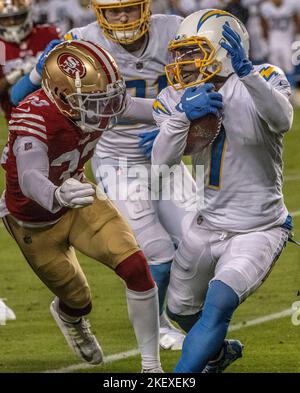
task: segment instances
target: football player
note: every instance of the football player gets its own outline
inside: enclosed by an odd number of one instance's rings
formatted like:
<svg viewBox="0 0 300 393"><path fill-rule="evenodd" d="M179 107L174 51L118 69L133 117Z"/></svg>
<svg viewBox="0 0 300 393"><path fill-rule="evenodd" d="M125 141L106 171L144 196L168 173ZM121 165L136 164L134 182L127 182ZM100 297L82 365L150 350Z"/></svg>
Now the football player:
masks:
<svg viewBox="0 0 300 393"><path fill-rule="evenodd" d="M269 50L269 61L272 63L282 68L286 75L292 88L296 87L295 76L295 66L292 62L292 44L296 33L300 33L300 18L296 4L291 0L271 0L261 5L262 23L265 37L268 42Z"/></svg>
<svg viewBox="0 0 300 393"><path fill-rule="evenodd" d="M104 133L98 144L92 161L93 173L98 183L102 185L108 195L126 217L134 231L138 241L150 264L150 268L159 290L161 337L161 347L167 349L181 349L184 335L169 322L163 308L169 279L170 269L176 245L181 237L183 228L187 225L191 213L186 211L185 207L194 196L194 191L184 196L180 202L174 198L168 201L158 195L157 200L152 201L150 181L151 163L148 151L151 147L151 142L157 133L153 118L150 125L146 121L119 123L112 133ZM98 43L114 56L126 81L128 91L134 96L142 98L155 98L161 89L167 85L164 67L168 62L167 43L173 38L182 18L170 15L150 15L151 0L93 0L92 4L97 16L97 21L85 27L71 30L64 39L78 38ZM12 91L13 101L17 103L27 90L21 80ZM194 186L193 181L187 169L182 165L181 174L192 190ZM135 193L126 197L126 192L134 187L145 190L142 196L143 200ZM110 168L115 168L118 184L116 185L114 176L107 176ZM139 175L141 166L145 167L147 173L143 178ZM146 148L140 147L145 143Z"/></svg>
<svg viewBox="0 0 300 393"><path fill-rule="evenodd" d="M12 113L9 125L9 147L8 156L3 166L6 172L6 190L1 202L1 210L5 226L16 241L28 263L41 280L56 296L50 308L52 314L68 343L78 356L92 364L100 364L103 359L102 351L84 316L90 313L92 307L90 291L87 280L76 258L75 249L111 268L125 282L129 316L134 328L141 353L143 372L162 372L159 359L159 328L157 288L152 278L145 256L138 246L133 233L118 211L103 193L84 178L84 165L91 157L102 132L110 129L115 125L117 117L124 111L126 88L115 61L104 49L92 43L78 40L59 44L48 56L43 70L42 88L26 98Z"/></svg>
<svg viewBox="0 0 300 393"><path fill-rule="evenodd" d="M174 372L221 372L233 361L242 355L242 346L239 341L233 340L224 341L231 318L237 307L263 283L286 245L293 224L285 205L282 192L283 181L282 166L283 136L292 126L293 109L289 101L290 86L282 70L270 64L253 66L248 57L249 47L248 33L242 23L230 14L223 11L207 9L194 13L183 21L174 40L170 43L169 47L174 56L174 61L166 67L171 85L161 92L158 98L165 111L160 113L153 112L160 130L153 146L152 163L172 165L178 163L184 151L191 121L204 118L211 113L222 117L221 131L211 146L192 156L194 165L204 165L206 180L204 187L204 206L187 229L175 255L168 292L168 302L169 316L189 332L184 341L182 355Z"/></svg>
<svg viewBox="0 0 300 393"><path fill-rule="evenodd" d="M263 30L261 22L261 14L260 12L261 6L264 2L264 0L242 0L242 5L248 8L249 12L249 18L246 25L250 38L250 56L252 61L256 64L260 64L266 62L268 54L268 48L266 40L264 37Z"/></svg>
<svg viewBox="0 0 300 393"><path fill-rule="evenodd" d="M50 40L60 38L57 29L49 25L34 25L32 17L32 7L31 0L0 0L0 42L5 46L5 64L0 66L0 101L1 107L5 114L6 120L9 122L12 105L9 96L9 90L23 75L29 73Z"/></svg>

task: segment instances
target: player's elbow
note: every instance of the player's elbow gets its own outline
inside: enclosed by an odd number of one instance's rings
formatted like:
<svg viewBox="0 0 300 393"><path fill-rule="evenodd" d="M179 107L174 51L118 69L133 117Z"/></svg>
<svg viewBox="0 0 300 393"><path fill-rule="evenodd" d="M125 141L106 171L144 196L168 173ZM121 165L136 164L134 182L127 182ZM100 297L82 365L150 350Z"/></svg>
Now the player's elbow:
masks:
<svg viewBox="0 0 300 393"><path fill-rule="evenodd" d="M32 179L33 179L35 175L35 171L31 169L28 169L19 174L19 182L20 188L24 196L28 198L31 198L32 184Z"/></svg>
<svg viewBox="0 0 300 393"><path fill-rule="evenodd" d="M280 118L279 127L278 125L279 131L280 133L284 133L288 132L291 128L293 123L293 109L291 103L287 111L283 111L282 114L282 116Z"/></svg>

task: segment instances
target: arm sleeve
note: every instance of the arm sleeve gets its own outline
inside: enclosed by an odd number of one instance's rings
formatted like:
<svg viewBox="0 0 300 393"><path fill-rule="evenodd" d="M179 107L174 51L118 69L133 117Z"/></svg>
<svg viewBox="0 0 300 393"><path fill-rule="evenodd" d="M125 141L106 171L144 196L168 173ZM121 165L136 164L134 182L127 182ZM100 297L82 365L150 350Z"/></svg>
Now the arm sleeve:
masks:
<svg viewBox="0 0 300 393"><path fill-rule="evenodd" d="M168 120L164 121L159 127L160 131L154 143L152 153L152 159L151 161L153 165L163 165L172 166L180 163L182 157L186 146L186 141L190 124L189 120L174 116Z"/></svg>
<svg viewBox="0 0 300 393"><path fill-rule="evenodd" d="M154 120L152 112L152 109L154 101L153 99L149 99L133 97L127 94L126 99L125 105L125 109L122 115L122 118L137 121L135 122L140 122L153 124Z"/></svg>
<svg viewBox="0 0 300 393"><path fill-rule="evenodd" d="M247 76L241 79L253 99L259 117L267 123L271 131L278 134L285 133L291 128L293 120L293 108L289 101L289 97L291 93L289 83L280 69L271 66L269 67L265 67L260 71L256 69Z"/></svg>
<svg viewBox="0 0 300 393"><path fill-rule="evenodd" d="M153 116L159 129L159 133L154 143L152 153L152 165L164 165L171 166L180 163L182 155L183 155L185 150L187 137L190 125L190 121L186 117L185 113L178 110L172 105L167 93L163 91L161 95L155 100L153 108Z"/></svg>
<svg viewBox="0 0 300 393"><path fill-rule="evenodd" d="M41 80L41 78L37 72L35 67L34 67L30 74L25 75L25 76L18 80L18 81L11 89L10 96L11 102L12 102L14 106L16 106L28 95L32 93L40 88Z"/></svg>
<svg viewBox="0 0 300 393"><path fill-rule="evenodd" d="M55 205L54 193L57 187L48 179L49 173L49 161L47 153L47 145L35 138L27 136L23 137L18 136L16 140L13 148L16 159L18 174L19 185L24 195L38 203L41 206L52 213L55 213L62 208Z"/></svg>

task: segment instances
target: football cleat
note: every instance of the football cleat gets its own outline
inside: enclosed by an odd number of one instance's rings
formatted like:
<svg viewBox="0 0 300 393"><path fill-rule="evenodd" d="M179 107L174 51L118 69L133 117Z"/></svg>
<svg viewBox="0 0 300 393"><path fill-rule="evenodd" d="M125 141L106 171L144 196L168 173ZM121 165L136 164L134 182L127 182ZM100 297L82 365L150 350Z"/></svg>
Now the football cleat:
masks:
<svg viewBox="0 0 300 393"><path fill-rule="evenodd" d="M155 367L157 368L147 369L142 369L141 373L164 373L164 372L161 367Z"/></svg>
<svg viewBox="0 0 300 393"><path fill-rule="evenodd" d="M185 338L185 334L180 330L176 328L172 324L164 312L160 317L160 339L159 343L161 348L165 350L169 349L170 350L181 350L182 348L183 342Z"/></svg>
<svg viewBox="0 0 300 393"><path fill-rule="evenodd" d="M5 325L6 323L6 321L15 320L16 320L16 316L12 309L7 306L4 301L5 300L0 298L0 325Z"/></svg>
<svg viewBox="0 0 300 393"><path fill-rule="evenodd" d="M50 311L54 319L64 336L68 344L75 354L85 361L91 364L98 365L103 362L103 355L102 350L96 338L91 331L89 322L82 317L78 322L74 323L67 322L62 319L59 314L58 309L58 298L55 298L50 307Z"/></svg>
<svg viewBox="0 0 300 393"><path fill-rule="evenodd" d="M220 355L218 359L209 362L201 373L221 373L231 364L238 359L242 357L242 353L244 346L239 340L224 340L223 348Z"/></svg>

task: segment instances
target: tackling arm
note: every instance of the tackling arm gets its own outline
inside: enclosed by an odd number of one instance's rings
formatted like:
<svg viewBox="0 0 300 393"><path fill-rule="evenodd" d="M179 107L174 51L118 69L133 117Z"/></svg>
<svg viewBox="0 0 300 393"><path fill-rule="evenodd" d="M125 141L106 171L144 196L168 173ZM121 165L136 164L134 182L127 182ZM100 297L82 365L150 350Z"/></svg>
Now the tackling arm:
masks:
<svg viewBox="0 0 300 393"><path fill-rule="evenodd" d="M147 99L143 98L133 97L127 94L125 100L125 109L122 115L122 118L133 120L139 122L153 124L154 120L152 112L153 102L154 104L154 99Z"/></svg>
<svg viewBox="0 0 300 393"><path fill-rule="evenodd" d="M49 161L47 153L47 145L33 137L26 136L22 137L19 136L14 143L14 152L16 159L20 188L25 196L35 201L41 206L52 213L55 213L62 208L55 202L54 194L57 187L48 179L49 171Z"/></svg>

